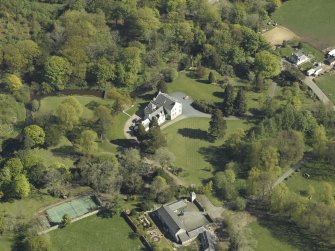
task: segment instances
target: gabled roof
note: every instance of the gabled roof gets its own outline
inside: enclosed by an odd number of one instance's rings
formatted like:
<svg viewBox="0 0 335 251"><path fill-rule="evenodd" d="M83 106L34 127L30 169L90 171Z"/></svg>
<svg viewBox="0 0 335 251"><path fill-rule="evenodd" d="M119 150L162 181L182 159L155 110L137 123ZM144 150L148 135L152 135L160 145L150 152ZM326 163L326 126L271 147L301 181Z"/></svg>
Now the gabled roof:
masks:
<svg viewBox="0 0 335 251"><path fill-rule="evenodd" d="M177 101L175 99L168 95L160 92L157 96L152 102L158 106L162 106L167 110L171 110Z"/></svg>
<svg viewBox="0 0 335 251"><path fill-rule="evenodd" d="M207 230L203 232L202 232L200 236L201 236L201 238L202 250L206 250L213 251L215 250L213 242L211 237L208 231Z"/></svg>
<svg viewBox="0 0 335 251"><path fill-rule="evenodd" d="M167 226L171 232L176 233L180 230L178 229L183 229L183 227L178 217L167 205L163 205L162 207L157 210L158 215L159 213L160 218L164 220L164 222Z"/></svg>
<svg viewBox="0 0 335 251"><path fill-rule="evenodd" d="M175 104L178 103L176 100L167 94L160 92L159 92L157 96L145 107L144 112L145 116L147 116L155 111L161 107L163 107L165 111L169 112L170 111L171 111Z"/></svg>

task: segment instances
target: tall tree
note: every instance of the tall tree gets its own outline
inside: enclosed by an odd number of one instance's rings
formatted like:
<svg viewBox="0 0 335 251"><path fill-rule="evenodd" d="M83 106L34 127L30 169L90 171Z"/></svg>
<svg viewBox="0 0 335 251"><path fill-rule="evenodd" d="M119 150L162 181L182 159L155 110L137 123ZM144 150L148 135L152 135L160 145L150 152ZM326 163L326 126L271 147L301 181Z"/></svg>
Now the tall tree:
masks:
<svg viewBox="0 0 335 251"><path fill-rule="evenodd" d="M223 103L223 111L226 116L233 114L234 110L234 90L232 85L228 84L225 89L223 96L224 100Z"/></svg>
<svg viewBox="0 0 335 251"><path fill-rule="evenodd" d="M237 115L243 115L247 110L247 103L245 93L245 92L242 87L238 92L235 99L234 104L234 109Z"/></svg>
<svg viewBox="0 0 335 251"><path fill-rule="evenodd" d="M262 75L265 78L271 78L277 76L280 72L281 68L280 67L280 58L277 56L273 54L268 51L261 51L256 54L255 61L255 66L257 73Z"/></svg>
<svg viewBox="0 0 335 251"><path fill-rule="evenodd" d="M30 139L33 144L31 147L33 146L40 145L44 144L45 136L45 134L44 129L37 125L31 125L24 128L24 132L25 140L28 138Z"/></svg>
<svg viewBox="0 0 335 251"><path fill-rule="evenodd" d="M96 132L95 132L91 130L85 130L81 133L80 142L80 151L85 155L91 155L96 151L98 146L96 142L97 136Z"/></svg>
<svg viewBox="0 0 335 251"><path fill-rule="evenodd" d="M216 109L212 114L211 119L209 123L209 128L208 130L210 135L216 139L221 138L222 138L225 136L225 132L227 128L227 124L226 121L223 116L222 112L218 109Z"/></svg>
<svg viewBox="0 0 335 251"><path fill-rule="evenodd" d="M44 66L45 76L45 81L58 90L63 90L69 79L71 72L72 74L71 66L67 59L63 57L57 56L50 56L46 61Z"/></svg>

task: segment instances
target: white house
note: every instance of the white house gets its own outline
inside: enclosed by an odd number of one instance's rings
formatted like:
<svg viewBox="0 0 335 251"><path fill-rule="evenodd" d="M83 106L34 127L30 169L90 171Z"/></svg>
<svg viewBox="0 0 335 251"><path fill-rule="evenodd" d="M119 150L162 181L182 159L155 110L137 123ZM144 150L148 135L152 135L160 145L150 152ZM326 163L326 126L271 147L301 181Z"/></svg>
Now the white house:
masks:
<svg viewBox="0 0 335 251"><path fill-rule="evenodd" d="M144 112L144 117L142 123L146 130L150 129L149 128L150 121L155 117L156 118L159 125L163 124L166 120L172 120L182 114L182 104L167 94L160 92L159 92L157 96L145 107Z"/></svg>
<svg viewBox="0 0 335 251"><path fill-rule="evenodd" d="M293 53L290 58L290 60L293 64L297 65L297 66L302 64L308 61L310 59L300 51Z"/></svg>
<svg viewBox="0 0 335 251"><path fill-rule="evenodd" d="M335 57L335 49L331 50L328 54L330 56Z"/></svg>
<svg viewBox="0 0 335 251"><path fill-rule="evenodd" d="M308 69L307 74L308 76L312 76L315 72L315 69L313 68L309 70Z"/></svg>
<svg viewBox="0 0 335 251"><path fill-rule="evenodd" d="M315 70L314 75L317 76L321 73L322 69L323 69L321 65L320 65L315 68L313 69Z"/></svg>

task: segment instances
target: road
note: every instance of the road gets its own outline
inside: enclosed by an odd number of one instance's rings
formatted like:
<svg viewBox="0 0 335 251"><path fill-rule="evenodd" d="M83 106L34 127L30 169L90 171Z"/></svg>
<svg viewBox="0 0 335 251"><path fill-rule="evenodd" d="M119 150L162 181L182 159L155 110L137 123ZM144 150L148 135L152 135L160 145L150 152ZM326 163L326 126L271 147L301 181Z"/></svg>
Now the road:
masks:
<svg viewBox="0 0 335 251"><path fill-rule="evenodd" d="M304 81L307 86L311 89L321 102L327 105L331 104L331 101L329 99L317 85L313 80L313 77L306 77L306 79Z"/></svg>
<svg viewBox="0 0 335 251"><path fill-rule="evenodd" d="M301 159L303 160L300 160L297 164L292 167L279 177L273 185L272 188L274 188L282 182L298 169L305 163L305 158Z"/></svg>
<svg viewBox="0 0 335 251"><path fill-rule="evenodd" d="M210 114L204 113L199 111L195 109L191 105L193 101L191 97L184 99L184 97L188 95L186 94L181 92L177 92L170 95L182 104L182 115L171 121L168 121L161 126L161 129L164 129L173 124L184 119L191 118L210 118L211 116ZM124 127L124 134L127 139L136 139L136 137L131 134L131 130L129 130L130 125L132 124L134 119L141 119L136 115L134 115L129 118ZM234 116L228 116L230 117L225 117L226 120L238 120L240 119ZM131 115L126 114L129 116Z"/></svg>

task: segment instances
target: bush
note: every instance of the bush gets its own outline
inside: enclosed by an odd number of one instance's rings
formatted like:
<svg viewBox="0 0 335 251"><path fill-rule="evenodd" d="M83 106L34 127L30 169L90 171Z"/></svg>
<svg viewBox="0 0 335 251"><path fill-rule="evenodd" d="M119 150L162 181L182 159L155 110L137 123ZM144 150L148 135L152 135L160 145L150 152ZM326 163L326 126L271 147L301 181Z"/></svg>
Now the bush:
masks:
<svg viewBox="0 0 335 251"><path fill-rule="evenodd" d="M31 103L31 108L33 112L35 112L39 110L40 104L38 100L34 99Z"/></svg>
<svg viewBox="0 0 335 251"><path fill-rule="evenodd" d="M166 82L173 82L178 76L178 71L176 69L172 68L168 69L164 72L164 78Z"/></svg>
<svg viewBox="0 0 335 251"><path fill-rule="evenodd" d="M63 216L63 220L61 226L64 227L65 227L71 224L71 218L68 214L64 214Z"/></svg>
<svg viewBox="0 0 335 251"><path fill-rule="evenodd" d="M235 202L236 210L241 211L245 210L246 206L246 200L244 198L240 197L238 197Z"/></svg>
<svg viewBox="0 0 335 251"><path fill-rule="evenodd" d="M207 72L205 67L201 66L200 66L198 67L197 68L195 74L195 75L197 78L201 78L205 77L206 73Z"/></svg>
<svg viewBox="0 0 335 251"><path fill-rule="evenodd" d="M202 112L207 113L212 113L215 107L214 106L212 103L208 103L207 101L201 100L195 100L194 102L193 100L192 106L196 109Z"/></svg>

